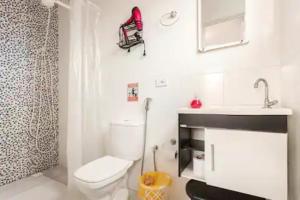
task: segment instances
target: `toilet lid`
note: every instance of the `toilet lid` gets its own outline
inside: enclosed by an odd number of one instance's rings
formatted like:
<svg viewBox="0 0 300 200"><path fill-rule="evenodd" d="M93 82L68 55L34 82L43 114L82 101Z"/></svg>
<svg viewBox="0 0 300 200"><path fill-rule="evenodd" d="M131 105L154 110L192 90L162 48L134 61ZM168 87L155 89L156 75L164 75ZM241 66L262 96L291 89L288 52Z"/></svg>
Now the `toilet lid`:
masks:
<svg viewBox="0 0 300 200"><path fill-rule="evenodd" d="M82 181L89 183L97 183L111 178L123 172L126 173L127 169L132 165L132 161L125 160L109 156L106 156L91 162L83 166L77 170L74 174L74 176Z"/></svg>

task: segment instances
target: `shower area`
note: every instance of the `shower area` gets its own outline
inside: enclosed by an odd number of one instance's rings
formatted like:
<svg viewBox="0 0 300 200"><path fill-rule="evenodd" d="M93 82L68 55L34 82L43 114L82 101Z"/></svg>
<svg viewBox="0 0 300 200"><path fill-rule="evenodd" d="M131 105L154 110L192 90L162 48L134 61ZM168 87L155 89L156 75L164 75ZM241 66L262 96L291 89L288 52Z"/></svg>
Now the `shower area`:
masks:
<svg viewBox="0 0 300 200"><path fill-rule="evenodd" d="M89 160L86 156L84 146L94 140L99 130L97 125L92 123L99 117L97 106L92 110L93 103L98 101L100 97L100 74L99 47L96 39L98 34L96 26L99 21L99 10L94 3L84 0L56 0L0 0L0 199L8 199L12 196L7 195L7 188L13 191L8 193L14 193L22 182L29 187L42 180L57 182L60 189L72 185L72 174L74 170ZM80 129L73 129L80 125ZM70 33L76 30L76 34ZM101 154L99 148L97 154Z"/></svg>

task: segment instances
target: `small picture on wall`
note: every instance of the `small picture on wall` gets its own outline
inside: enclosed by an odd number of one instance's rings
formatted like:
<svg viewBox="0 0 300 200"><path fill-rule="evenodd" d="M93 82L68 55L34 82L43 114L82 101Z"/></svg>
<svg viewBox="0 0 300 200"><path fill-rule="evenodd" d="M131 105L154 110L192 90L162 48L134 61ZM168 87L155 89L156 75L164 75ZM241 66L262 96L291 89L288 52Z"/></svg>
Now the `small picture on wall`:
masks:
<svg viewBox="0 0 300 200"><path fill-rule="evenodd" d="M128 99L127 97L128 102L134 102L138 101L138 83L130 83L131 84L128 84L127 91Z"/></svg>

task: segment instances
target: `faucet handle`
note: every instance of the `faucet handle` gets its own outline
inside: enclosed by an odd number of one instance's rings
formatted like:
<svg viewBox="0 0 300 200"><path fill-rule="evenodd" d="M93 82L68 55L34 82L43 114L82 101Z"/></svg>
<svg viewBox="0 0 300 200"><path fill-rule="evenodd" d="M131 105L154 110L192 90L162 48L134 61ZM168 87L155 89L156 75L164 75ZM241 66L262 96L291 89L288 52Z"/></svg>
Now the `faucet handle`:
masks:
<svg viewBox="0 0 300 200"><path fill-rule="evenodd" d="M270 108L275 105L279 103L279 101L278 100L275 100L268 102L267 107Z"/></svg>

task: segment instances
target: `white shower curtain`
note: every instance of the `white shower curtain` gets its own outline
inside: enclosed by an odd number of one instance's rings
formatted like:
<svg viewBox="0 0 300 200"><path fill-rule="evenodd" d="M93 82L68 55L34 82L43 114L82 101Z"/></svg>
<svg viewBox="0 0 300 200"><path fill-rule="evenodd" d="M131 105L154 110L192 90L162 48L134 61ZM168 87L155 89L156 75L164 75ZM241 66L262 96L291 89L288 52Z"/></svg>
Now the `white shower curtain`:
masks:
<svg viewBox="0 0 300 200"><path fill-rule="evenodd" d="M100 70L100 51L99 36L100 27L99 23L100 17L100 9L86 0L73 0L71 3L71 8L70 17L71 21L70 34L70 54L69 77L68 111L68 139L67 146L68 168L68 182L71 189L73 186L73 175L74 171L87 162L97 157L101 156L100 135L100 129L99 125L100 113L101 77Z"/></svg>

